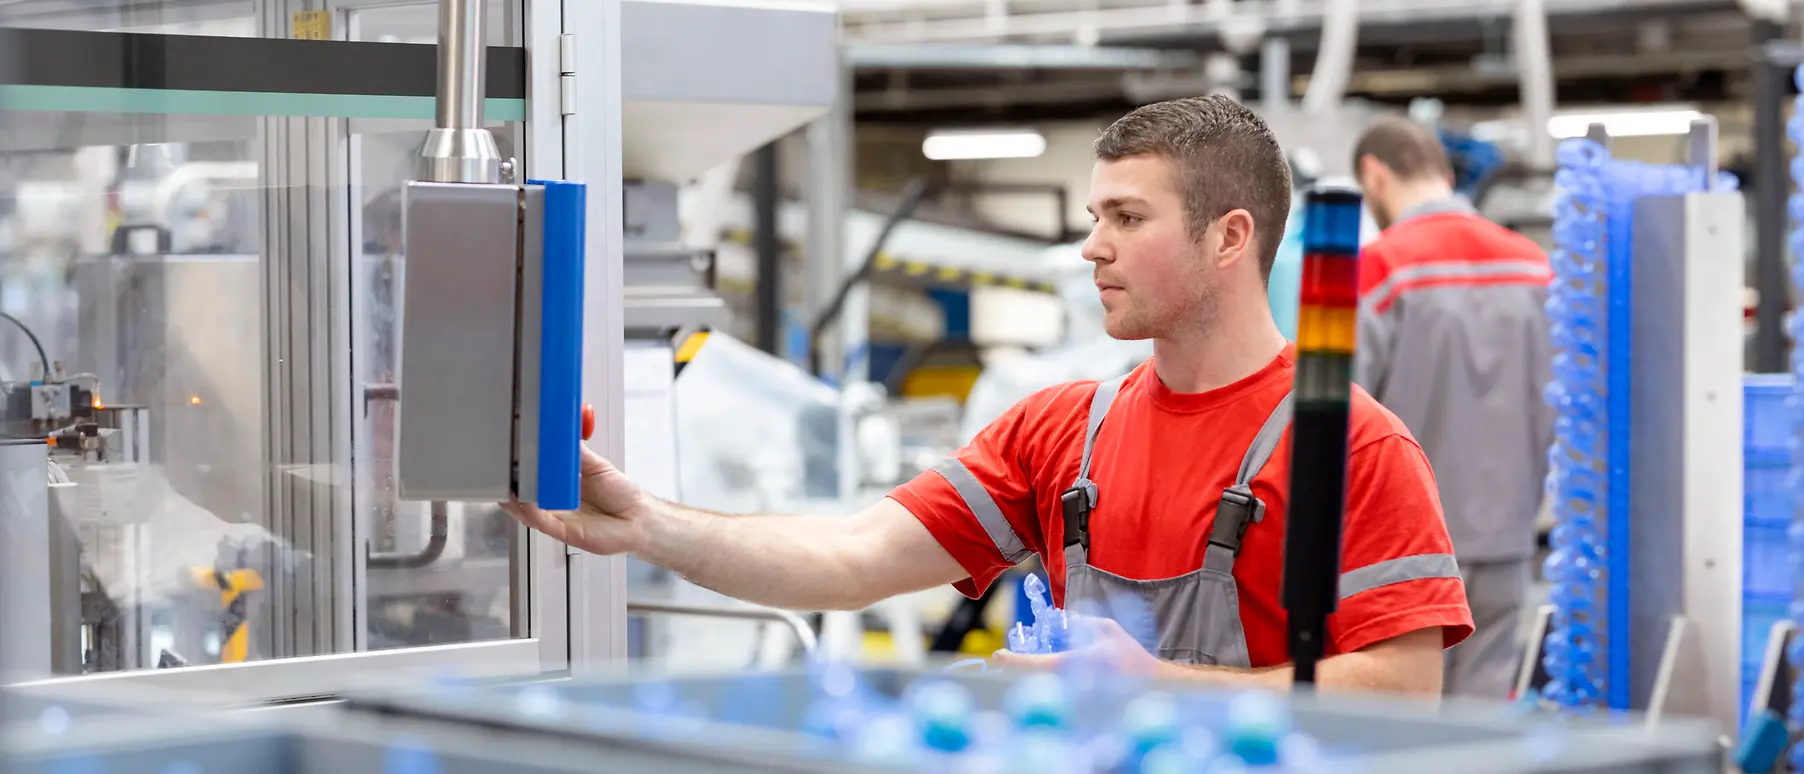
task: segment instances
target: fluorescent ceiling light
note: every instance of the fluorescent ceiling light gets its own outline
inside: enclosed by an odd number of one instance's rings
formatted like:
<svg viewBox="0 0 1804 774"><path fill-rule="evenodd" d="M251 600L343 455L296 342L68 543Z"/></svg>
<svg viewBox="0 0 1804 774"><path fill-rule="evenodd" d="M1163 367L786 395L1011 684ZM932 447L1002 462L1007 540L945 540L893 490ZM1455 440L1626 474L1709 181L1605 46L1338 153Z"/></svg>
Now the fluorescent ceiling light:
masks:
<svg viewBox="0 0 1804 774"><path fill-rule="evenodd" d="M1046 140L1039 132L1031 130L958 130L931 132L923 142L922 151L927 158L938 161L1019 158L1033 158L1042 155L1046 149Z"/></svg>
<svg viewBox="0 0 1804 774"><path fill-rule="evenodd" d="M1702 113L1693 109L1658 109L1565 114L1552 117L1548 123L1548 132L1557 138L1584 137L1591 124L1602 124L1611 137L1678 135L1687 133L1693 120L1704 117Z"/></svg>

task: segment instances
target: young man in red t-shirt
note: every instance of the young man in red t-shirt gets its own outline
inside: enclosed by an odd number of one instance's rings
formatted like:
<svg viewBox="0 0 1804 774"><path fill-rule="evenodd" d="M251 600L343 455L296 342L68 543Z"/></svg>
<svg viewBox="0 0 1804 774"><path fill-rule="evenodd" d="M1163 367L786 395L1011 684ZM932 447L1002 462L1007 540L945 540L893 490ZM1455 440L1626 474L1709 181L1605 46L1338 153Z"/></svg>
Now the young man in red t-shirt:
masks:
<svg viewBox="0 0 1804 774"><path fill-rule="evenodd" d="M1204 97L1146 105L1113 124L1097 141L1089 208L1097 222L1083 253L1093 264L1110 334L1119 339L1153 339L1155 357L1120 381L1051 387L1022 401L953 457L852 517L727 517L654 500L597 456L586 457L583 511L555 515L512 504L521 521L597 554L632 552L714 590L764 605L804 609L859 609L889 596L948 583L975 595L1013 564L1037 552L1049 570L1056 602L1078 608L1131 594L1150 603L1158 631L1151 652L1123 645L1120 629L1103 626L1100 647L1140 671L1202 682L1283 685L1290 681L1280 589L1289 461L1287 422L1295 353L1271 319L1264 289L1290 206L1289 168L1275 139L1254 113L1227 98ZM1329 624L1328 657L1318 665L1318 686L1437 694L1442 650L1470 634L1472 623L1428 463L1402 424L1360 390L1352 402L1341 601ZM1044 666L1060 658L999 654L1000 662Z"/></svg>

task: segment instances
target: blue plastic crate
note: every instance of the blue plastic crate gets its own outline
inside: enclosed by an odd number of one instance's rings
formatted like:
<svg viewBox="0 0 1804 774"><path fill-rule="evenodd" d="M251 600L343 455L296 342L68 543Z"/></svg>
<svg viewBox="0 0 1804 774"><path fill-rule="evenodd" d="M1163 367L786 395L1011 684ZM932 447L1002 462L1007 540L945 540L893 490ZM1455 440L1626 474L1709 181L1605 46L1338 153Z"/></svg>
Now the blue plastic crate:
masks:
<svg viewBox="0 0 1804 774"><path fill-rule="evenodd" d="M1792 587L1788 556L1787 527L1782 525L1757 524L1750 520L1744 527L1744 599L1790 601Z"/></svg>
<svg viewBox="0 0 1804 774"><path fill-rule="evenodd" d="M1774 624L1786 616L1789 599L1777 599L1744 597L1743 605L1742 664L1744 669L1751 667L1757 669L1762 665L1767 641Z"/></svg>
<svg viewBox="0 0 1804 774"><path fill-rule="evenodd" d="M1771 458L1750 457L1744 464L1744 523L1751 525L1768 525L1783 526L1789 524L1793 516L1790 498L1786 488L1786 481L1790 471L1789 465Z"/></svg>
<svg viewBox="0 0 1804 774"><path fill-rule="evenodd" d="M1792 426L1785 403L1793 388L1793 378L1788 374L1749 374L1744 377L1744 449L1749 452L1774 452L1788 455Z"/></svg>

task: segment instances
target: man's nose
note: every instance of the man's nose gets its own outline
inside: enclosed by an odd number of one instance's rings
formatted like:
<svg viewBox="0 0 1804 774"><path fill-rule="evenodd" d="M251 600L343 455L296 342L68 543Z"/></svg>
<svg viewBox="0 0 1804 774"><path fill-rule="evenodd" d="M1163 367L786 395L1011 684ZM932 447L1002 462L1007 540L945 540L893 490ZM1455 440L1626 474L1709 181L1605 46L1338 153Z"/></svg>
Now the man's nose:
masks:
<svg viewBox="0 0 1804 774"><path fill-rule="evenodd" d="M1099 226L1094 226L1082 245L1081 252L1084 259L1093 263L1113 261L1113 249L1103 233L1103 229Z"/></svg>

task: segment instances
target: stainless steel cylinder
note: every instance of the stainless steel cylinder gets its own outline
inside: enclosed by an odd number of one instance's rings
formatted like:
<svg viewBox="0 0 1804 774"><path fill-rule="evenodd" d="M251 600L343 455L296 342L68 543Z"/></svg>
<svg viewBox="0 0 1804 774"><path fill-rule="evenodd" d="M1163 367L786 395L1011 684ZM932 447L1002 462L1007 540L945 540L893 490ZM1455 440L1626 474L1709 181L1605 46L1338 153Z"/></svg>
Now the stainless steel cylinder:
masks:
<svg viewBox="0 0 1804 774"><path fill-rule="evenodd" d="M501 183L501 158L492 136L484 127L484 100L486 89L486 14L483 0L440 0L436 128L430 130L421 149L418 174L421 180L434 182L477 183Z"/></svg>
<svg viewBox="0 0 1804 774"><path fill-rule="evenodd" d="M486 21L482 0L441 0L439 16L437 127L448 129L482 129L483 112L481 100L486 81L485 63Z"/></svg>

